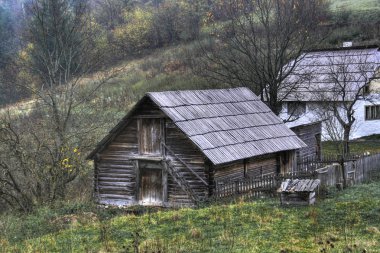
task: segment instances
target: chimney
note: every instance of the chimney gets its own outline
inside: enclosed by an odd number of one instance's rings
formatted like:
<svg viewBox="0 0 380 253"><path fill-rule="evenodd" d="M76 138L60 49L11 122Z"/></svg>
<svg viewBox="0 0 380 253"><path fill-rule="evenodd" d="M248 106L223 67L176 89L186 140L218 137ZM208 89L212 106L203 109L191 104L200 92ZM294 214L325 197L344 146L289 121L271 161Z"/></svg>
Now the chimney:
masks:
<svg viewBox="0 0 380 253"><path fill-rule="evenodd" d="M347 41L349 42L343 42L343 48L352 47L353 46L353 42L351 41Z"/></svg>

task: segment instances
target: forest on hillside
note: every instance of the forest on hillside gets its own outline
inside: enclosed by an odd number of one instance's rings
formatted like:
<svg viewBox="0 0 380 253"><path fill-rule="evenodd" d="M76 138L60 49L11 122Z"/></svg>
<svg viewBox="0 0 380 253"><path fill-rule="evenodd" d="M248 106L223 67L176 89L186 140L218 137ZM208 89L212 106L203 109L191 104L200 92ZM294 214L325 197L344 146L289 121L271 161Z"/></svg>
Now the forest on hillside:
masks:
<svg viewBox="0 0 380 253"><path fill-rule="evenodd" d="M31 0L18 1L3 0L0 5L0 105L4 107L0 112L0 209L11 209L31 212L35 207L68 199L87 199L91 198L92 164L86 160L86 156L100 139L125 113L145 91L172 89L187 89L244 86L249 87L264 100L274 112L278 113L280 102L277 88L293 68L283 72L283 66L307 50L325 47L339 47L345 41L353 41L355 45L367 45L379 43L380 37L379 23L380 19L379 8L359 9L342 8L324 0L265 0L176 0L137 1L131 0ZM22 111L21 106L30 105ZM20 102L12 106L6 106L16 102Z"/></svg>
<svg viewBox="0 0 380 253"><path fill-rule="evenodd" d="M156 49L211 37L215 34L215 26L223 27L231 18L231 6L251 1L211 0L183 0L179 1L167 0L108 0L104 1L94 0L78 1L74 0L60 1L10 0L1 0L0 5L0 86L2 90L0 94L0 105L9 104L33 95L31 91L25 87L24 82L39 82L31 69L37 60L33 54L41 41L36 40L36 34L33 25L37 18L36 11L42 11L46 20L52 19L49 15L63 15L55 18L62 18L66 15L75 15L69 18L84 18L88 19L80 26L89 26L85 29L92 32L91 37L87 34L86 40L102 54L101 64L96 68L113 66L118 62L136 57L140 57ZM379 39L379 6L375 6L372 1L363 1L361 5L339 0L331 1L311 1L319 5L324 11L323 17L319 17L319 29L327 29L331 32L317 47L332 47L340 46L343 41L354 41L357 45L377 44ZM35 10L35 4L42 5L51 5L52 10L44 9ZM54 33L54 27L47 26L36 29L46 29ZM301 6L309 1L294 1ZM41 50L49 50L48 44ZM68 29L70 24L66 24Z"/></svg>

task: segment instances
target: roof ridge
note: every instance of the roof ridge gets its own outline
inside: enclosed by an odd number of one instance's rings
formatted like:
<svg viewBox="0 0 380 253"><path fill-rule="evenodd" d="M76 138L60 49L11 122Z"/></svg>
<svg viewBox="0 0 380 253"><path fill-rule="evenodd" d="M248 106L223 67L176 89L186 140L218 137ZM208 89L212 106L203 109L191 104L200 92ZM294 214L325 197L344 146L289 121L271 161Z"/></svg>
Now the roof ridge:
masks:
<svg viewBox="0 0 380 253"><path fill-rule="evenodd" d="M358 45L360 46L345 47L327 48L317 48L309 50L308 50L303 51L306 53L311 52L323 52L338 51L342 51L347 50L347 51L351 50L366 49L378 49L379 52L380 46L378 45Z"/></svg>
<svg viewBox="0 0 380 253"><path fill-rule="evenodd" d="M230 104L240 103L245 102L249 102L258 101L261 99L248 99L246 100L236 101L232 102L232 101L227 102L223 102L207 103L193 103L185 104L177 106L173 105L174 106L163 106L157 105L161 108L173 108L189 106L193 106L210 105L225 104L229 103Z"/></svg>
<svg viewBox="0 0 380 253"><path fill-rule="evenodd" d="M192 89L184 90L177 90L159 91L148 92L145 94L149 94L162 93L160 94L167 93L173 93L180 92L178 93L191 92L200 92L207 91L207 92L227 90L236 90L241 89L248 90L251 92L252 92L248 87L240 86L242 87L237 87L223 88L205 89L198 89L190 90Z"/></svg>

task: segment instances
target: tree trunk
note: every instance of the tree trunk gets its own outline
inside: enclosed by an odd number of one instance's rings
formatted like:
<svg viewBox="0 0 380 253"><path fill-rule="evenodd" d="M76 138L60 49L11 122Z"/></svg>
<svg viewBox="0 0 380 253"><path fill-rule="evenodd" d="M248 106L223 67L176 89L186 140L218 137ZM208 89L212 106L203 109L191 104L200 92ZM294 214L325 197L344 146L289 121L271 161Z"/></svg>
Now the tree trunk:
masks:
<svg viewBox="0 0 380 253"><path fill-rule="evenodd" d="M347 178L346 174L345 163L344 164L345 158L349 155L350 151L349 144L350 135L351 125L344 125L343 128L344 128L343 145L343 151L341 164L342 168L343 178L343 188L346 188L347 186Z"/></svg>
<svg viewBox="0 0 380 253"><path fill-rule="evenodd" d="M351 126L347 125L345 125L344 128L343 145L343 156L345 156L349 154L350 153L350 149L349 144L350 134Z"/></svg>

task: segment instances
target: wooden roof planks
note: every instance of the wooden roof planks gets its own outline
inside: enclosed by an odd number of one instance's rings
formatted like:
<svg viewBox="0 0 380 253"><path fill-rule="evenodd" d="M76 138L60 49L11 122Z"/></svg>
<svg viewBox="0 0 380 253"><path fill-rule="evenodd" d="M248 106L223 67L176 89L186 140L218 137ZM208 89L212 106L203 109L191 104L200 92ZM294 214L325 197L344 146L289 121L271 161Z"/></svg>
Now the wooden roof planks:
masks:
<svg viewBox="0 0 380 253"><path fill-rule="evenodd" d="M278 191L281 192L295 193L298 192L312 192L316 190L320 183L320 179L298 179L290 180L292 179L287 179L283 182L282 182L281 186Z"/></svg>
<svg viewBox="0 0 380 253"><path fill-rule="evenodd" d="M129 117L147 100L153 101L167 117L171 119L174 123L210 160L215 165L222 164L265 154L298 149L306 146L269 108L251 91L247 88L233 88L227 89L181 91L151 92L146 94L123 120L122 122L127 122ZM91 158L103 149L124 124L120 122L87 158Z"/></svg>

